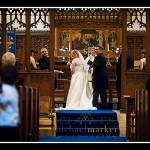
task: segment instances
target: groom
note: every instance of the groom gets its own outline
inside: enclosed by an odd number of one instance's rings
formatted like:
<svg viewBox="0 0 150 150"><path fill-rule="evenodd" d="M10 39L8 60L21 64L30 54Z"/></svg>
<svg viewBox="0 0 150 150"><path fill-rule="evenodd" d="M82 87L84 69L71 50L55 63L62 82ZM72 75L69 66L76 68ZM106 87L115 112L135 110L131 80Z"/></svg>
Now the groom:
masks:
<svg viewBox="0 0 150 150"><path fill-rule="evenodd" d="M106 59L102 52L102 48L100 47L96 47L95 50L96 55L97 55L94 60L93 65L92 83L93 87L93 105L94 107L98 107L98 99L100 95L102 106L103 109L107 108L107 93L106 89L108 88L108 82L106 66Z"/></svg>

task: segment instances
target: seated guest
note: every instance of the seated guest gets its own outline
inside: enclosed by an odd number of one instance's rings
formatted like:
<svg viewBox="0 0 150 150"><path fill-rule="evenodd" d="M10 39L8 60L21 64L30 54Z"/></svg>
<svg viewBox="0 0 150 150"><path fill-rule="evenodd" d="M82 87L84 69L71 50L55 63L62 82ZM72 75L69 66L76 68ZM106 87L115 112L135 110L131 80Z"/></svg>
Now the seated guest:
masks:
<svg viewBox="0 0 150 150"><path fill-rule="evenodd" d="M35 58L38 52L37 50L33 50L33 49L29 52L31 53L30 58L30 60L31 70L35 70L38 69L37 64L36 66Z"/></svg>
<svg viewBox="0 0 150 150"><path fill-rule="evenodd" d="M14 65L15 67L16 63L16 58L14 54L10 52L6 52L6 53L2 55L2 63L1 61L2 65L2 66L7 65ZM18 74L17 80L16 81L16 85L20 85L24 86L24 77Z"/></svg>
<svg viewBox="0 0 150 150"><path fill-rule="evenodd" d="M141 55L140 64L140 68L141 70L145 70L146 62L146 53L145 49L141 51Z"/></svg>
<svg viewBox="0 0 150 150"><path fill-rule="evenodd" d="M48 54L48 50L46 48L42 48L41 51L41 58L39 60L39 68L42 70L49 70L50 68L50 62Z"/></svg>

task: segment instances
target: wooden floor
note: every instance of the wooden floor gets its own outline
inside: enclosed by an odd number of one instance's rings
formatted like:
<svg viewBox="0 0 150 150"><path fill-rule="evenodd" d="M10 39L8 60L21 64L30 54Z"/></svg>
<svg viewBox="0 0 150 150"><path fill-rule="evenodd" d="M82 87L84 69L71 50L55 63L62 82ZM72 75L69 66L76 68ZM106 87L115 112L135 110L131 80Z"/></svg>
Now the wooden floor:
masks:
<svg viewBox="0 0 150 150"><path fill-rule="evenodd" d="M54 124L53 128L51 125L50 127L51 121L51 119L47 118L40 118L39 123L40 121L39 134L40 138L42 136L56 136L56 115L57 114L53 113L55 117L54 118ZM117 115L119 123L120 132L120 136L125 137L126 135L126 113L122 113L118 110L113 110L117 112Z"/></svg>

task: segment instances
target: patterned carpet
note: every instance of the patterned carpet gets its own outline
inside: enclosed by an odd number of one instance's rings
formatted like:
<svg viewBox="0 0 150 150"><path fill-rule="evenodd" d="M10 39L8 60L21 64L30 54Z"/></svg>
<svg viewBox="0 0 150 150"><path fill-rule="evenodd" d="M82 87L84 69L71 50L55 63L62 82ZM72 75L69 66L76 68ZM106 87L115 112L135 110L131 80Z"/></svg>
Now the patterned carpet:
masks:
<svg viewBox="0 0 150 150"><path fill-rule="evenodd" d="M106 110L58 110L56 111L57 125L56 135L59 136L101 136L119 136L120 133L119 126L117 118L117 114L115 111L108 109Z"/></svg>

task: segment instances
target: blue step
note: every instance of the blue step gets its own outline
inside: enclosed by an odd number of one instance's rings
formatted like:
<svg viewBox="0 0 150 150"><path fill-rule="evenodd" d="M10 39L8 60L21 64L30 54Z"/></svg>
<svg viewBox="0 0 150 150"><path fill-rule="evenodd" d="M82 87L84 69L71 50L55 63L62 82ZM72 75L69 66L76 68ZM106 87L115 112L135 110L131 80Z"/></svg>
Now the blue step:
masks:
<svg viewBox="0 0 150 150"><path fill-rule="evenodd" d="M76 135L81 136L119 136L120 132L119 128L57 128L56 131L56 136L78 136Z"/></svg>
<svg viewBox="0 0 150 150"><path fill-rule="evenodd" d="M110 128L110 127L117 128L118 126L118 121L116 120L107 120L101 119L103 120L57 120L57 128L76 128L74 127L83 128L94 128L92 127L99 128L97 127L101 128L105 128L103 127Z"/></svg>

